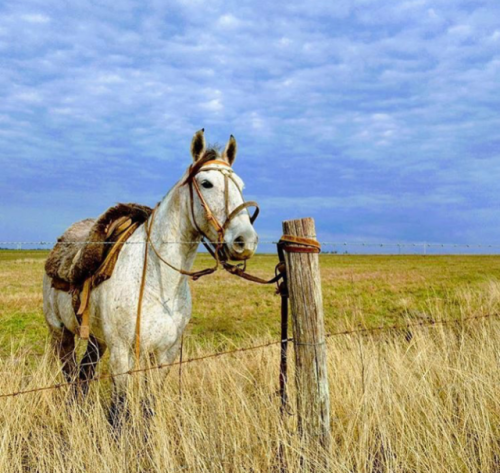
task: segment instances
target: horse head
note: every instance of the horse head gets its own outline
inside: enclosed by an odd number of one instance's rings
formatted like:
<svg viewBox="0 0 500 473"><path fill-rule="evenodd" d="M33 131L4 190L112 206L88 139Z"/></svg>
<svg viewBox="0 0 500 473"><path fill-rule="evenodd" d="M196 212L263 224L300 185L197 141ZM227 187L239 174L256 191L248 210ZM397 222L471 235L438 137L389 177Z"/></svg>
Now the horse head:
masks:
<svg viewBox="0 0 500 473"><path fill-rule="evenodd" d="M235 173L232 167L236 157L237 145L235 138L231 135L222 153L215 148L206 148L204 129L195 133L191 143L191 151L193 162L188 172L188 176L185 182L190 188L191 197L190 202L191 207L190 212L192 223L205 239L211 242L222 259L245 260L253 256L257 248L258 236L252 224L256 217L258 212L257 204L253 202L245 202L242 193L244 186L242 179ZM256 207L256 211L252 216L249 211L249 207Z"/></svg>

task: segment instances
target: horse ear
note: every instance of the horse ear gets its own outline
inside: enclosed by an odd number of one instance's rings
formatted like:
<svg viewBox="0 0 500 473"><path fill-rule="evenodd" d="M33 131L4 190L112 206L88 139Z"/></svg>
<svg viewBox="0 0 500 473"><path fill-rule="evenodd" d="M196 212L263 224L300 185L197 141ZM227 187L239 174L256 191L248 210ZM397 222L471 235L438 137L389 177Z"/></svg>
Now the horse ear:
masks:
<svg viewBox="0 0 500 473"><path fill-rule="evenodd" d="M224 150L223 155L222 157L232 166L236 157L237 149L237 144L235 139L233 135L231 135L227 144Z"/></svg>
<svg viewBox="0 0 500 473"><path fill-rule="evenodd" d="M204 129L200 129L202 130L197 131L193 137L191 144L191 152L193 159L195 162L204 154L206 147L204 135Z"/></svg>

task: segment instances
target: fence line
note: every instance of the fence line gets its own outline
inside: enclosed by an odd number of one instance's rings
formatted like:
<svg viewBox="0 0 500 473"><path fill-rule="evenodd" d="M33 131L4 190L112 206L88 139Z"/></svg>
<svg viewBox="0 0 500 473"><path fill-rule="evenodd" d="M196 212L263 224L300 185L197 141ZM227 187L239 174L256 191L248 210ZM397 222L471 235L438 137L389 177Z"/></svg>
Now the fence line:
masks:
<svg viewBox="0 0 500 473"><path fill-rule="evenodd" d="M439 243L417 242L386 242L382 243L374 242L352 241L319 241L320 245L331 246L347 246L370 247L393 247L409 248L413 247L434 248L495 248L500 249L500 244L476 244L454 243ZM0 241L0 245L26 245L52 246L56 244L69 245L82 245L91 244L114 245L115 241L86 241L68 242L48 241L39 240L35 241ZM200 244L200 241L169 241L161 240L157 243L164 244ZM278 240L257 240L252 243L261 244L278 244ZM128 241L122 242L122 244L143 245L146 241ZM216 245L218 241L208 242Z"/></svg>
<svg viewBox="0 0 500 473"><path fill-rule="evenodd" d="M0 398L14 397L21 395L44 391L55 390L66 387L75 386L111 379L121 376L130 375L182 365L233 354L257 350L280 344L283 341L294 342L293 338L289 338L284 340L273 341L258 345L220 352L176 362L131 370L116 374L104 374L88 380L77 380L70 382L60 383L48 386L35 388L8 393L0 394ZM500 312L491 314L485 314L455 319L448 319L424 321L415 323L402 325L382 326L341 331L327 334L325 338L330 338L355 334L379 332L384 331L405 331L415 328L449 325L475 320L483 319L500 316Z"/></svg>

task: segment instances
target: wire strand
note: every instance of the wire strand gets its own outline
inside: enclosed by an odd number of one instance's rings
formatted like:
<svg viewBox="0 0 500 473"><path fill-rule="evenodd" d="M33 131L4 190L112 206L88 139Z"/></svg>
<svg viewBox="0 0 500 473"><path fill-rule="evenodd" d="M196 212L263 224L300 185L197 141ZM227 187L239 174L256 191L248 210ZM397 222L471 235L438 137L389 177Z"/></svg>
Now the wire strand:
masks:
<svg viewBox="0 0 500 473"><path fill-rule="evenodd" d="M461 323L469 321L494 317L499 317L499 313L485 314L457 319L452 319L434 320L426 322L420 322L412 324L373 327L342 331L327 334L326 338L356 334L386 331L399 331L428 326L447 325ZM65 387L76 386L115 378L121 376L130 375L177 366L181 363L180 361L167 364L162 364L151 367L139 368L116 374L106 374L87 380L79 380L42 387L40 387L8 393L0 394L0 398L6 398L38 392L61 389ZM183 365L233 354L247 352L265 348L280 344L282 340L268 342L262 344L221 352L214 353L207 355L188 359L182 361ZM293 337L286 340L293 342Z"/></svg>
<svg viewBox="0 0 500 473"><path fill-rule="evenodd" d="M390 242L380 243L376 242L348 241L341 242L329 241L319 241L320 244L326 246L339 246L378 247L403 248L421 247L428 248L500 248L500 244L477 244L455 243L446 243L406 242L402 243L394 242ZM0 245L27 245L52 246L57 244L62 245L85 245L89 244L98 245L114 245L115 241L48 241L38 240L36 241L0 241ZM172 241L160 240L158 244L200 244L200 241ZM256 244L278 244L279 239L271 240L255 240L248 243ZM127 241L122 244L137 245L143 245L146 241ZM219 242L211 241L209 243L215 244Z"/></svg>

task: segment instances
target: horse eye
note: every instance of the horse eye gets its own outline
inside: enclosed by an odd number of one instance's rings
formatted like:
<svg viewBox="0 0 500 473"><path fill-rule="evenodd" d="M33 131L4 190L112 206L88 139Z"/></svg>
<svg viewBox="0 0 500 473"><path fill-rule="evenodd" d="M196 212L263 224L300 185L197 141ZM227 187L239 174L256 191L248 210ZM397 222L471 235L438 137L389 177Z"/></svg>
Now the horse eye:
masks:
<svg viewBox="0 0 500 473"><path fill-rule="evenodd" d="M203 181L201 185L205 188L208 189L213 187L213 184L210 182L206 180L204 181Z"/></svg>

